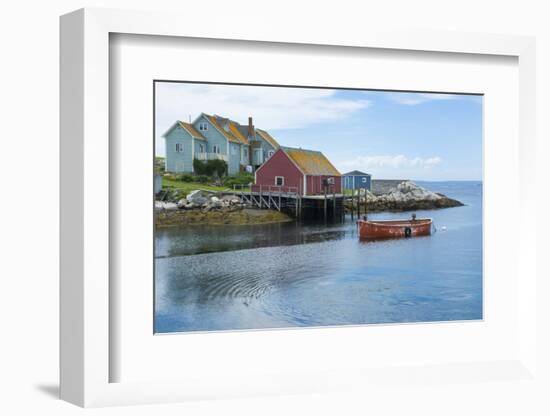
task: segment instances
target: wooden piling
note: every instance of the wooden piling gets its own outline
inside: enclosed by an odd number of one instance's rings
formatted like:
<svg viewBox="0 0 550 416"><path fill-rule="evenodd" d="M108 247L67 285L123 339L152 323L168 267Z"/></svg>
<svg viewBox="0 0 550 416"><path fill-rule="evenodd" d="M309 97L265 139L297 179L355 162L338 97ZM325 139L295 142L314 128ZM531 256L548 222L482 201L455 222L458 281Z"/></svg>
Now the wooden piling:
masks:
<svg viewBox="0 0 550 416"><path fill-rule="evenodd" d="M367 190L365 187L365 218L368 218L368 214L367 199Z"/></svg>
<svg viewBox="0 0 550 416"><path fill-rule="evenodd" d="M352 189L351 192L351 219L353 222L353 209L354 211L353 204L353 194L355 191L355 189Z"/></svg>
<svg viewBox="0 0 550 416"><path fill-rule="evenodd" d="M361 188L358 188L357 193L357 216L359 220L361 217Z"/></svg>
<svg viewBox="0 0 550 416"><path fill-rule="evenodd" d="M325 185L324 188L324 198L323 202L324 206L324 220L326 223L327 219L327 189Z"/></svg>
<svg viewBox="0 0 550 416"><path fill-rule="evenodd" d="M335 186L333 186L333 217L332 217L335 222L336 218L336 195Z"/></svg>

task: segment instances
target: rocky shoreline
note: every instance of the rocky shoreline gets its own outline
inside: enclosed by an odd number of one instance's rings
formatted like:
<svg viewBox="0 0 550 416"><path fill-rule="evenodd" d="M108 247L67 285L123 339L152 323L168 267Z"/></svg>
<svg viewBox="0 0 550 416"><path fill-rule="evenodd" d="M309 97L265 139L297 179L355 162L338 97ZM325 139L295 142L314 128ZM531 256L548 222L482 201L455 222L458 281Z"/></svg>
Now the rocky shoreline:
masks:
<svg viewBox="0 0 550 416"><path fill-rule="evenodd" d="M159 228L190 226L208 226L231 225L248 225L277 223L294 221L292 218L281 212L274 210L265 210L246 208L233 208L231 209L205 211L201 210L165 210L157 212L155 218L155 225Z"/></svg>
<svg viewBox="0 0 550 416"><path fill-rule="evenodd" d="M275 223L293 221L293 219L284 213L274 210L261 210L244 203L237 196L229 195L219 197L213 192L197 190L176 201L155 201L155 225L160 228L167 227L209 225L246 225Z"/></svg>
<svg viewBox="0 0 550 416"><path fill-rule="evenodd" d="M291 217L284 213L274 210L261 210L244 203L235 195L223 195L210 191L196 190L184 196L175 191L169 190L160 195L164 200L155 200L155 223L158 228L166 227L208 225L241 225L262 224L293 221ZM365 211L365 203L367 212L394 212L424 210L458 207L465 204L444 195L433 192L419 186L411 181L403 181L386 193L380 195L376 195L369 191L359 196L347 196L344 205L347 211L356 210L359 203L361 213Z"/></svg>
<svg viewBox="0 0 550 416"><path fill-rule="evenodd" d="M366 198L367 211L372 212L381 212L385 211L394 212L437 209L464 206L462 202L448 197L442 194L433 192L419 186L411 181L403 181L387 193L380 195L376 195L368 190ZM357 205L357 196L354 202L349 197L345 205L348 210ZM363 193L359 198L359 205L364 208L365 202L365 197Z"/></svg>

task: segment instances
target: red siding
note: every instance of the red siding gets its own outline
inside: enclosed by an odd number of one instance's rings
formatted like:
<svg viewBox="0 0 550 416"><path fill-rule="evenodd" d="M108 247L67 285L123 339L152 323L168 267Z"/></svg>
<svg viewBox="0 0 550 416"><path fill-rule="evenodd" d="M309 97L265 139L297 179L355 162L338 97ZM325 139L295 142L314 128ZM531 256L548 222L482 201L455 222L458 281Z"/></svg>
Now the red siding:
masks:
<svg viewBox="0 0 550 416"><path fill-rule="evenodd" d="M302 194L303 188L303 174L282 150L280 149L267 161L266 161L256 173L256 178L255 185L252 186L252 191L258 192L261 184L263 190L266 186L271 185L273 190L277 189L275 182L275 176L284 176L284 185L281 190L286 191L291 187L297 188L299 193Z"/></svg>
<svg viewBox="0 0 550 416"><path fill-rule="evenodd" d="M313 176L309 175L306 177L307 187L307 195L315 195L324 194L324 192L322 184L324 179L334 178L334 189L333 185L329 185L329 188L327 189L327 193L341 193L341 176Z"/></svg>

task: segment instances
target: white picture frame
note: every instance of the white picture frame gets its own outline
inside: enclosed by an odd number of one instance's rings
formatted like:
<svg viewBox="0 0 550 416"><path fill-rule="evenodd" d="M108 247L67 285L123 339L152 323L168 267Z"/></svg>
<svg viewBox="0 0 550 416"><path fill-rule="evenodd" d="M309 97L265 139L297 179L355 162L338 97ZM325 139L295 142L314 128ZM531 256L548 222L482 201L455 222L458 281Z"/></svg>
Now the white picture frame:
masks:
<svg viewBox="0 0 550 416"><path fill-rule="evenodd" d="M478 382L490 374L510 380L536 377L536 283L537 279L535 233L536 228L534 186L530 178L535 175L535 109L535 40L529 37L462 33L382 32L376 30L342 31L330 34L317 28L304 32L267 23L244 34L234 32L232 22L221 21L208 27L190 19L182 26L182 16L177 14L97 9L82 9L61 18L61 299L61 398L82 407L179 401L201 398L236 397L270 394L332 391L351 384L362 385L411 380L411 369L379 368L365 373L347 368L335 368L323 378L316 373L293 374L285 371L279 375L236 382L231 374L174 381L110 382L110 363L118 359L110 348L110 308L116 307L108 294L113 290L109 278L113 262L109 254L110 200L109 116L109 37L112 33L270 42L286 44L329 45L336 47L375 48L445 53L501 55L516 57L519 63L519 135L520 139L519 166L519 229L517 273L521 273L517 295L518 355L507 360L463 364L443 363L438 366L423 366L420 361L412 379L419 380L433 379L435 373L440 379ZM484 377L474 376L481 371Z"/></svg>

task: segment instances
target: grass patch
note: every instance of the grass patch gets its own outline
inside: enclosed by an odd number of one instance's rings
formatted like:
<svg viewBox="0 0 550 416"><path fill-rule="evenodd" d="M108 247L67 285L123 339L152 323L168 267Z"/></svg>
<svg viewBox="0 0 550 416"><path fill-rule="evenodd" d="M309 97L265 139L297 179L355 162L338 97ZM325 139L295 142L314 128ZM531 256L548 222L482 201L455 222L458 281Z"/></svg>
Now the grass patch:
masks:
<svg viewBox="0 0 550 416"><path fill-rule="evenodd" d="M180 190L186 194L194 190L198 189L212 191L216 192L221 191L229 191L230 189L224 186L214 186L206 184L201 183L189 182L178 181L170 179L163 177L162 181L163 189L176 189Z"/></svg>

